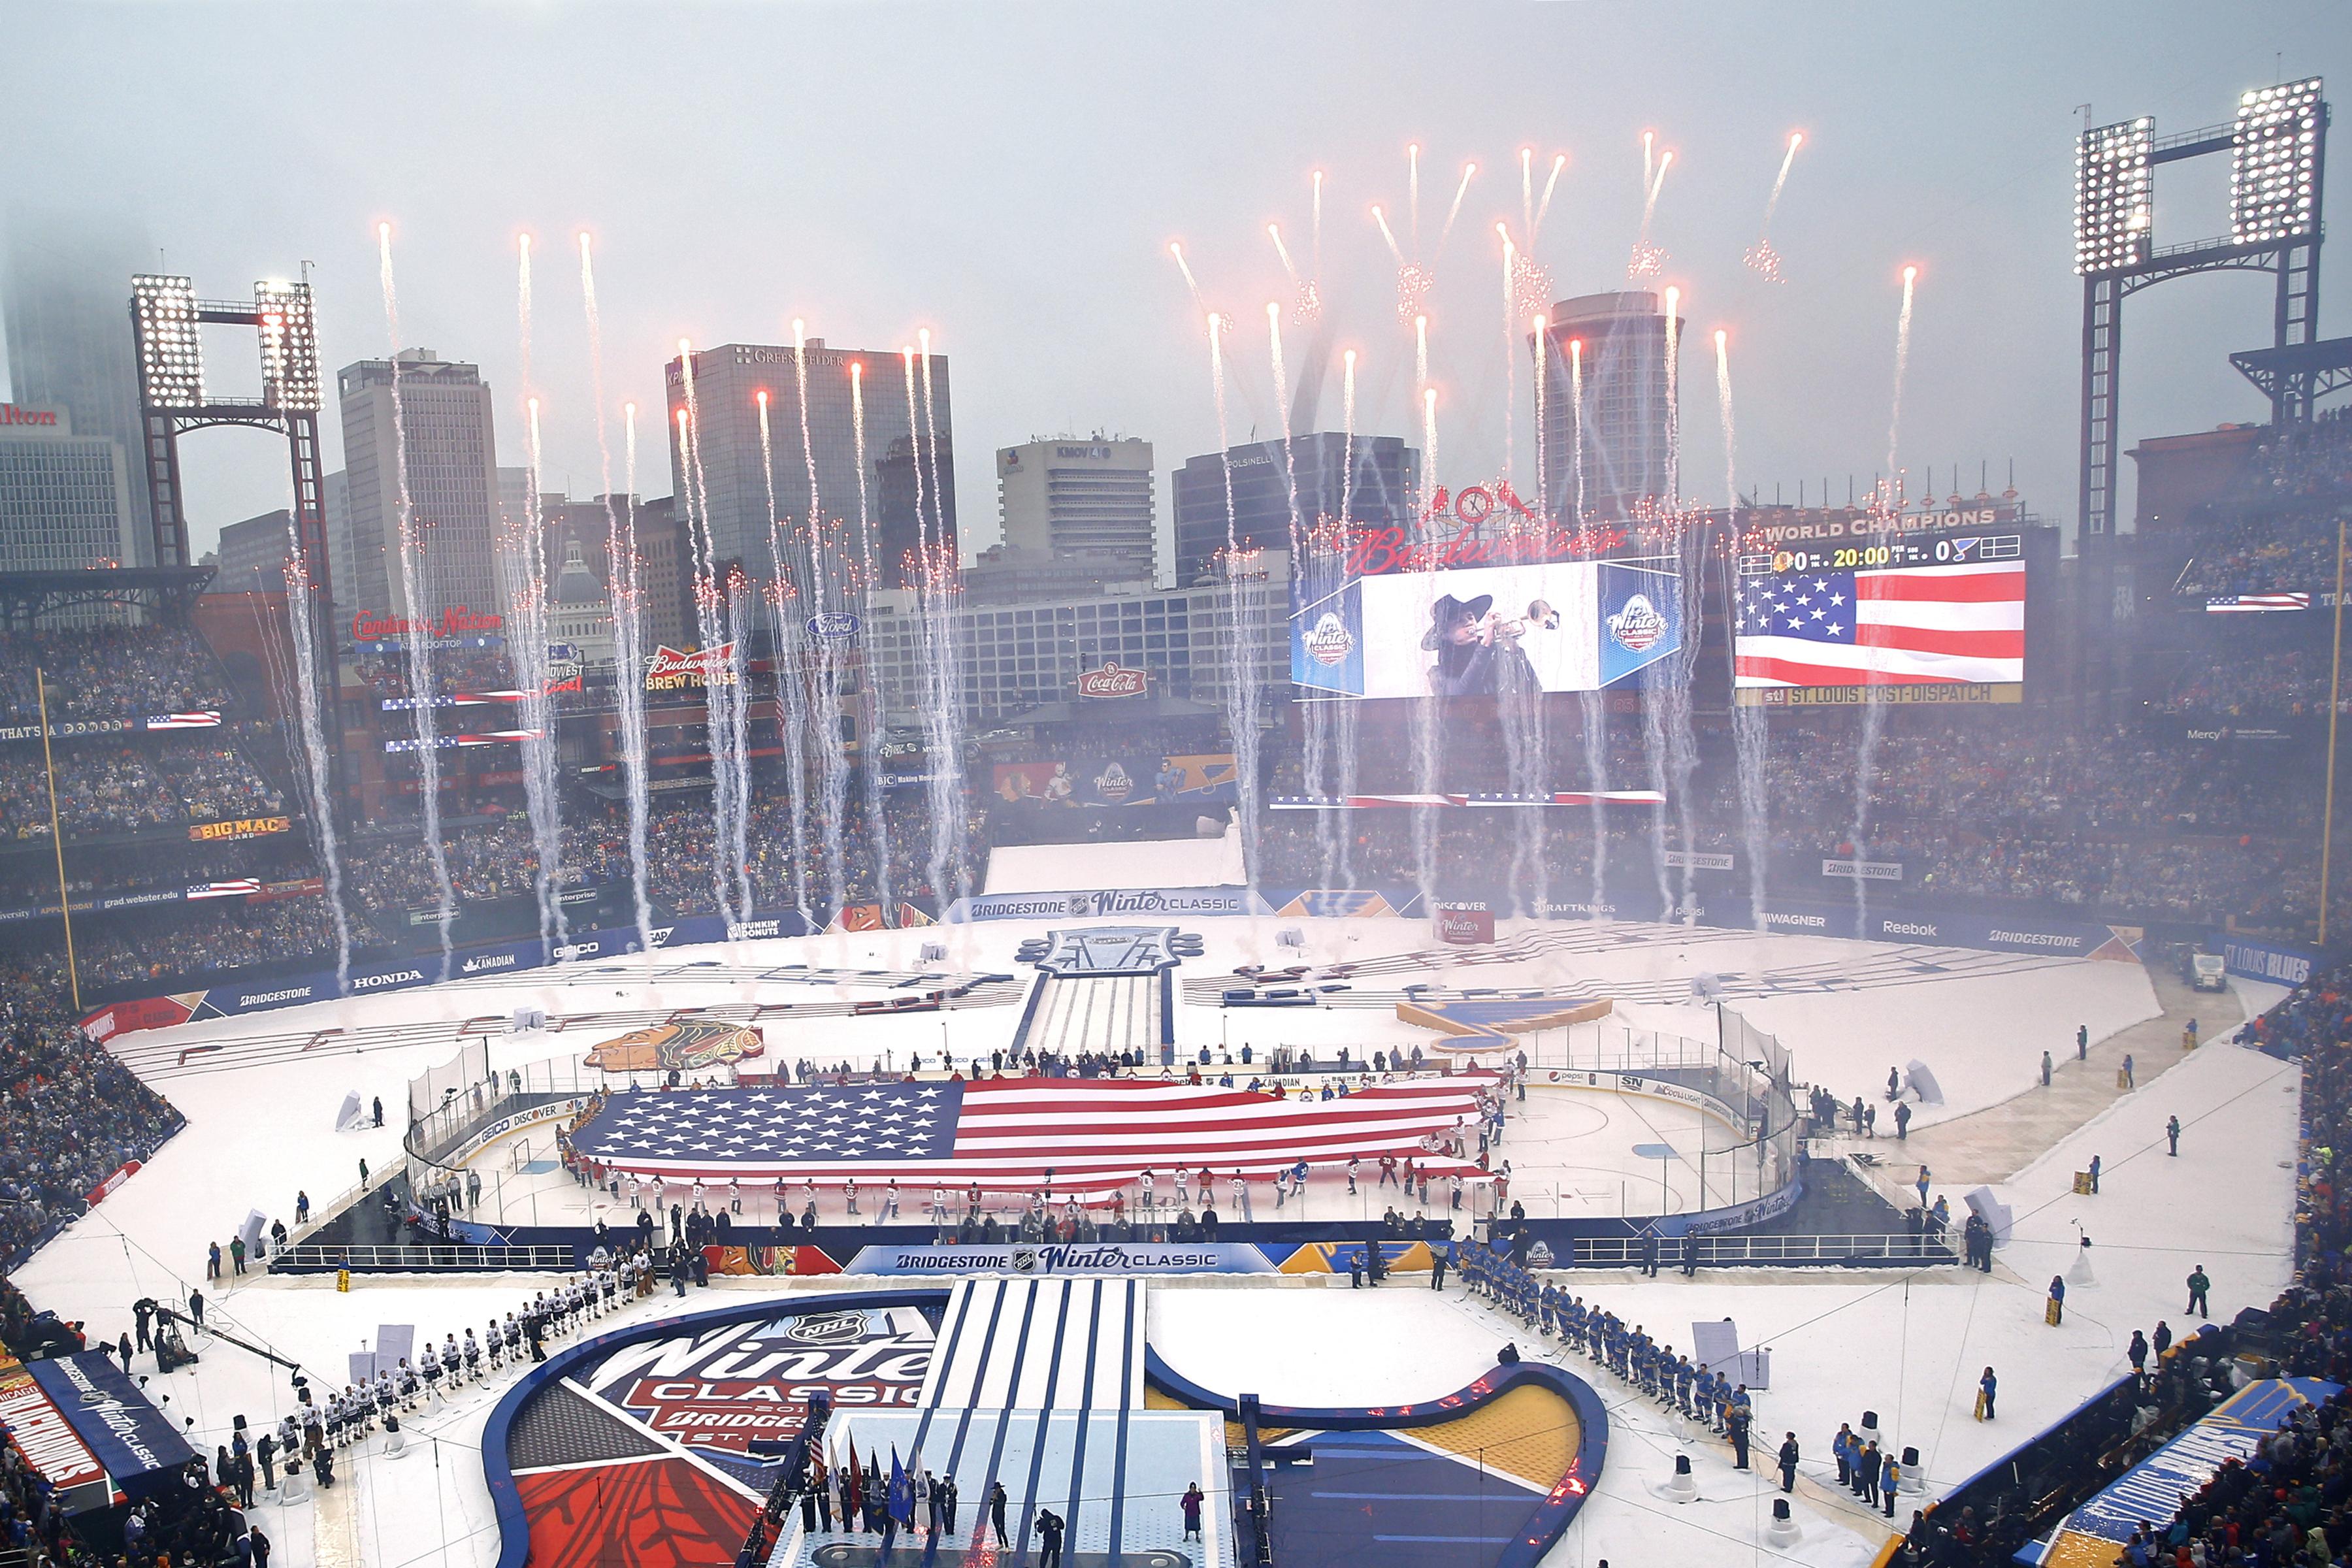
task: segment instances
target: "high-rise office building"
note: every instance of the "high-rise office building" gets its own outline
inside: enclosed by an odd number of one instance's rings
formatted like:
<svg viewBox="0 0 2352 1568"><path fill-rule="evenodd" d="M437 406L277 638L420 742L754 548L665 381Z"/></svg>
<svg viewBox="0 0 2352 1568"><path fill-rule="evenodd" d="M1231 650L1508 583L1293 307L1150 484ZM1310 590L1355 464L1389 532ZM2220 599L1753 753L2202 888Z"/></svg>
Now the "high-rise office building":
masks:
<svg viewBox="0 0 2352 1568"><path fill-rule="evenodd" d="M0 403L0 572L61 572L131 563L138 534L130 508L130 467L122 446L106 437L77 434L70 411Z"/></svg>
<svg viewBox="0 0 2352 1568"><path fill-rule="evenodd" d="M648 654L659 645L683 649L695 641L697 622L691 609L691 567L681 513L674 497L662 497L638 503L633 514L637 544L643 645Z"/></svg>
<svg viewBox="0 0 2352 1568"><path fill-rule="evenodd" d="M806 342L807 445L803 447L799 354L792 346L730 344L694 352L692 393L699 436L691 456L681 443L679 417L688 405L683 358L666 366L673 481L682 520L689 509L704 523L718 563L739 563L756 579L775 575L771 516L799 531L815 510L832 548L862 558L861 517L871 531L877 574L886 584L898 582L900 558L923 538L957 538L948 359L931 354L928 378L921 360L889 351L843 351L813 338ZM768 441L762 448L761 395L767 398ZM863 409L862 464L854 394ZM809 453L813 451L816 494L812 504Z"/></svg>
<svg viewBox="0 0 2352 1568"><path fill-rule="evenodd" d="M485 613L503 613L504 597L495 570L495 541L499 513L491 392L474 364L443 361L430 349L400 350L395 362L364 360L338 373L351 522L351 561L334 563L338 600L355 610L422 619L460 606ZM410 605L400 555L401 493L393 458L396 437L404 451L409 509L418 542L418 605ZM393 394L396 378L401 418L396 433Z"/></svg>
<svg viewBox="0 0 2352 1568"><path fill-rule="evenodd" d="M1645 503L1670 503L1675 485L1675 413L1670 393L1668 323L1657 293L1635 290L1584 296L1555 303L1549 316L1548 344L1542 346L1546 484L1552 509L1559 517L1623 517ZM1581 409L1573 393L1580 363ZM1677 319L1672 342L1678 350L1681 322Z"/></svg>
<svg viewBox="0 0 2352 1568"><path fill-rule="evenodd" d="M1155 477L1152 445L1138 438L1042 439L997 450L1001 522L1005 547L1023 555L1090 566L1106 581L1150 581L1156 565Z"/></svg>
<svg viewBox="0 0 2352 1568"><path fill-rule="evenodd" d="M287 592L284 568L290 556L289 511L280 509L222 527L215 559L216 573L207 590L214 593Z"/></svg>
<svg viewBox="0 0 2352 1568"><path fill-rule="evenodd" d="M1243 550L1290 550L1292 530L1345 517L1357 527L1409 526L1421 489L1421 453L1394 437L1354 437L1327 432L1297 436L1286 449L1279 439L1191 458L1172 477L1176 580L1181 587L1212 575L1213 560L1232 537ZM1231 518L1228 514L1227 475L1231 477Z"/></svg>
<svg viewBox="0 0 2352 1568"><path fill-rule="evenodd" d="M152 513L145 467L138 458L142 441L136 353L125 301L130 276L153 265L152 253L136 233L91 231L80 219L16 213L0 273L0 326L4 326L11 396L16 405L68 412L78 440L111 439L126 456L127 486L122 500L130 536L125 563L152 564Z"/></svg>

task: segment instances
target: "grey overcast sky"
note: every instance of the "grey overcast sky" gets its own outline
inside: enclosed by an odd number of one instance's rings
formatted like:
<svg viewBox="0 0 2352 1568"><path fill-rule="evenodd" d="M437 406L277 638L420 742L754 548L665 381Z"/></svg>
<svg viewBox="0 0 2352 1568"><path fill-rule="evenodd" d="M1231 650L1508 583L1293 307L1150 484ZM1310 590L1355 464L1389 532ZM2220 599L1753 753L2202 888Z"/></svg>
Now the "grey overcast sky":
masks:
<svg viewBox="0 0 2352 1568"><path fill-rule="evenodd" d="M374 225L394 223L404 340L481 363L499 389L500 459L520 462L515 237L539 238L534 383L542 400L548 488L593 491L599 473L572 235L596 235L610 402L660 406L659 367L677 340L788 342L793 316L836 347L893 349L927 324L952 363L960 506L971 543L994 532L993 447L1040 434L1111 430L1152 439L1163 475L1218 437L1202 329L1165 247L1183 241L1209 302L1234 314L1232 438L1276 434L1264 307L1289 292L1264 226L1274 220L1306 263L1312 169L1325 172L1320 278L1337 342L1362 353L1360 427L1412 437L1411 340L1370 204L1385 203L1405 242L1406 143L1423 147L1419 253L1437 277L1431 304L1442 481L1534 476L1525 364L1509 390L1496 221L1521 229L1518 149L1570 156L1536 248L1555 298L1622 287L1641 217L1643 132L1675 152L1652 231L1685 300L1684 485L1702 500L1723 494L1710 334L1729 331L1742 489L1868 479L1886 459L1900 267L1922 268L1898 455L1915 479L1988 460L2052 519L2073 523L2080 285L2071 273L2072 144L2086 101L2096 123L2151 113L2160 132L2228 120L2242 89L2309 73L2352 96L2352 10L2342 1L2105 4L1613 3L1130 5L51 4L11 0L0 68L14 223L128 222L215 297L313 261L327 368L385 351ZM2224 354L2268 341L2267 282L2239 275L2172 283L2130 304L2123 424L2127 441L2265 414ZM283 456L258 438L226 433L188 445L192 513L201 548L224 522L284 504ZM2159 243L2224 231L2227 165L2212 159L2160 173ZM1807 134L1770 232L1787 279L1772 287L1741 266L1790 130ZM2342 331L2352 258L2338 243L2326 270L2322 327ZM1480 165L1447 244L1437 234L1466 160ZM656 411L643 492L667 489ZM219 379L257 378L241 352Z"/></svg>

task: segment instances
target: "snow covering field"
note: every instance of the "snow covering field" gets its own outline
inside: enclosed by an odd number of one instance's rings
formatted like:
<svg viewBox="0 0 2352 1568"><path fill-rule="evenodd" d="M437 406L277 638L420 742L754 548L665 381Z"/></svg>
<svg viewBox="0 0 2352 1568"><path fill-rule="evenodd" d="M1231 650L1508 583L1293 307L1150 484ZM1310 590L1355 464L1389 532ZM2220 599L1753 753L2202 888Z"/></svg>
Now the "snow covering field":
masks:
<svg viewBox="0 0 2352 1568"><path fill-rule="evenodd" d="M1795 1429L1818 1478L1835 1426L1875 1408L1895 1443L1921 1448L1931 1488L1948 1487L2065 1411L2116 1373L2129 1332L2168 1316L2180 1332L2181 1279L2200 1262L2213 1275L2216 1316L2268 1301L2287 1279L2295 1070L2230 1046L2212 1046L2178 1062L2021 1171L1999 1194L2019 1215L1995 1273L1709 1273L1694 1281L1582 1271L1573 1288L1681 1345L1692 1321L1732 1317L1744 1342L1773 1351L1773 1388L1759 1399L1759 1447ZM488 1034L494 1067L574 1056L600 1033L500 1034L517 1006L564 1016L762 1003L837 1009L915 972L1018 974L1013 951L1048 925L1010 922L740 944L616 963L204 1023L111 1042L187 1114L191 1125L144 1170L16 1274L32 1299L111 1340L142 1294L184 1300L210 1238L226 1238L250 1208L290 1221L298 1188L322 1209L359 1174L396 1169L407 1079L450 1058L468 1019ZM1851 1097L1882 1088L1887 1066L1917 1058L1936 1069L1948 1098L1927 1121L1991 1106L2028 1087L2043 1050L2063 1051L2079 1022L2099 1038L2159 1013L2148 978L2134 964L1978 954L1803 938L1611 926L1591 945L1478 965L1454 954L1399 961L1431 945L1418 922L1287 919L1199 923L1208 952L1178 971L1180 983L1214 980L1241 965L1391 962L1348 995L1409 984L1621 988L1625 1023L1713 1039L1715 1013L1687 1000L1696 975L1740 977L1731 1005L1794 1051L1797 1074ZM1286 1278L1155 1284L1151 1341L1174 1367L1207 1384L1281 1401L1386 1403L1454 1391L1486 1367L1502 1342L1530 1337L1464 1297L1402 1277L1374 1293ZM1613 1407L1609 1463L1600 1490L1552 1562L1743 1563L1759 1560L1766 1485L1588 1364L1578 1367ZM274 1532L286 1564L489 1563L498 1549L474 1444L498 1389L475 1389L411 1428L423 1441L402 1458L361 1458L334 1494L289 1510ZM252 1277L206 1288L208 1320L331 1377L387 1323L435 1338L515 1307L536 1284L526 1277L388 1280ZM1010 1040L1019 1007L995 1005L887 1018L768 1016L777 1053L824 1061L984 1053ZM1183 1047L1347 1044L1360 1055L1429 1038L1371 1003L1284 1011L1180 1005L1176 1030ZM291 1404L282 1373L216 1341L198 1366L152 1382L206 1450L226 1439L234 1415L271 1420ZM1797 1498L1805 1537L1790 1559L1822 1565L1864 1563L1885 1523L1808 1480ZM2097 1285L2074 1290L2063 1330L2042 1326L2042 1289L2072 1258L2088 1233ZM393 1127L339 1134L333 1116L347 1091L383 1098ZM1693 1453L1703 1501L1676 1506L1656 1493L1678 1450ZM1976 1377L1989 1363L2003 1379L1999 1423L1969 1419ZM2100 1197L2072 1196L2070 1173L2098 1152L2105 1169ZM841 1286L761 1280L716 1287L774 1294ZM2177 1112L2188 1128L2178 1161L2165 1156L2161 1125ZM1304 952L1276 943L1289 927L1304 931ZM923 945L944 942L944 963L921 963ZM820 972L889 970L889 982ZM1549 1036L1538 1057L1580 1047Z"/></svg>

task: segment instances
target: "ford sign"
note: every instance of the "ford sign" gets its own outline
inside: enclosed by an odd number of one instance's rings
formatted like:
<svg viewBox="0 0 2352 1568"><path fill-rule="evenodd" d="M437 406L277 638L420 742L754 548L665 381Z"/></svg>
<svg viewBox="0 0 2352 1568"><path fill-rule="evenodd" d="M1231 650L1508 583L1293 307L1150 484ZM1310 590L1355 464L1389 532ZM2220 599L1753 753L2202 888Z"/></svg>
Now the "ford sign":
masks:
<svg viewBox="0 0 2352 1568"><path fill-rule="evenodd" d="M853 638L861 627L861 619L856 613L845 611L830 611L811 616L804 624L811 636L828 641L841 641Z"/></svg>

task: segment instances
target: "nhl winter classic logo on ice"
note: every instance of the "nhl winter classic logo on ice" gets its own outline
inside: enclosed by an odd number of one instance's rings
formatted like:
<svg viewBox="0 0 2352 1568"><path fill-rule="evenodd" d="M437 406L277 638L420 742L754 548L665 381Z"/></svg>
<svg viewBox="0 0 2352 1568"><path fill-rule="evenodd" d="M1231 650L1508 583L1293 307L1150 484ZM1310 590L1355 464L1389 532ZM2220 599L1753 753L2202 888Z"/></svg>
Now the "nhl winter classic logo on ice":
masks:
<svg viewBox="0 0 2352 1568"><path fill-rule="evenodd" d="M1610 636L1622 647L1634 653L1645 652L1657 644L1666 630L1666 621L1643 595L1636 594L1629 597L1621 610L1607 620Z"/></svg>
<svg viewBox="0 0 2352 1568"><path fill-rule="evenodd" d="M1355 647L1355 637L1335 613L1327 610L1304 636L1304 646L1309 657L1325 667L1336 667L1348 658Z"/></svg>

